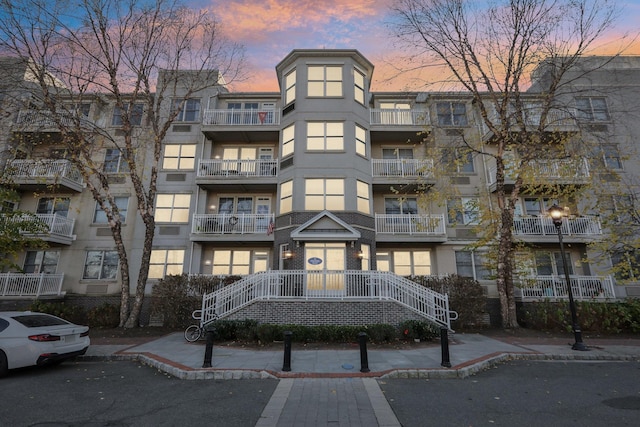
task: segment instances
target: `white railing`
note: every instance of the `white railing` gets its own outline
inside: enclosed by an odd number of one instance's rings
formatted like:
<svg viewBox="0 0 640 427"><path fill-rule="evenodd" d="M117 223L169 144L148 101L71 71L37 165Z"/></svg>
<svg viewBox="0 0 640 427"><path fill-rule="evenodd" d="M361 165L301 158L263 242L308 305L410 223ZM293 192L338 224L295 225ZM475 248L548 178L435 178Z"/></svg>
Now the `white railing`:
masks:
<svg viewBox="0 0 640 427"><path fill-rule="evenodd" d="M269 224L275 221L274 214L228 214L194 214L192 224L192 233L197 234L266 234L269 230Z"/></svg>
<svg viewBox="0 0 640 427"><path fill-rule="evenodd" d="M28 110L20 110L16 120L16 124L34 127L45 128L55 128L62 126L71 128L75 126L80 125L84 127L92 124L88 119L79 115L74 117L71 112L63 111L56 113L57 117L50 110L38 110L30 109Z"/></svg>
<svg viewBox="0 0 640 427"><path fill-rule="evenodd" d="M514 222L513 233L520 236L527 235L534 236L557 235L557 230L551 218L545 215L537 216L518 216L514 217ZM563 219L561 230L564 236L583 236L602 235L602 230L599 218L592 216L585 216L581 217L572 217Z"/></svg>
<svg viewBox="0 0 640 427"><path fill-rule="evenodd" d="M536 160L531 162L529 169L537 181L548 179L553 180L565 180L569 182L583 181L590 176L589 166L587 159L560 159ZM496 179L497 171L495 166L491 166L488 171L488 184L492 185L496 183ZM505 178L508 180L515 180L514 173L507 168L505 171Z"/></svg>
<svg viewBox="0 0 640 427"><path fill-rule="evenodd" d="M568 292L565 276L539 275L520 279L520 284L516 289L516 296L520 296L523 300L540 300L544 299L557 300L561 300L568 299ZM585 276L569 275L570 279L571 287L574 299L579 300L590 300L603 301L609 299L615 298L613 279L609 276Z"/></svg>
<svg viewBox="0 0 640 427"><path fill-rule="evenodd" d="M389 300L394 301L431 320L450 329L450 321L456 318L457 314L449 311L448 296L441 294L402 277L389 272L352 270L323 272L299 270L282 270L262 272L247 276L236 282L223 288L203 296L201 323L206 324L218 317L225 317L258 300L285 299L302 299L307 300L318 299L341 300Z"/></svg>
<svg viewBox="0 0 640 427"><path fill-rule="evenodd" d="M277 159L238 160L208 159L200 159L198 165L198 177L276 177L278 172L278 164Z"/></svg>
<svg viewBox="0 0 640 427"><path fill-rule="evenodd" d="M17 178L42 178L40 179L53 178L57 180L61 178L67 179L80 185L83 185L83 179L77 168L73 166L71 162L67 160L14 160L10 162L8 171L11 176Z"/></svg>
<svg viewBox="0 0 640 427"><path fill-rule="evenodd" d="M428 215L412 214L375 214L375 225L377 234L399 234L422 235L446 235L445 221L443 214Z"/></svg>
<svg viewBox="0 0 640 427"><path fill-rule="evenodd" d="M545 124L546 122L545 131L557 130L559 128L573 127L577 126L575 110L573 109L566 110L550 110L547 114ZM524 125L528 128L534 130L540 125L541 118L541 114L535 111L535 109L530 110L525 112L525 120ZM499 117L494 111L489 115L488 119L499 128L503 128L503 125L499 123ZM514 131L518 130L515 117L511 117L510 120L511 130ZM486 134L490 131L484 120L482 124L484 133Z"/></svg>
<svg viewBox="0 0 640 427"><path fill-rule="evenodd" d="M13 273L0 273L0 296L5 297L34 297L56 295L63 295L62 286L64 274L39 274L33 273L29 274Z"/></svg>
<svg viewBox="0 0 640 427"><path fill-rule="evenodd" d="M429 125L430 123L429 111L408 109L370 109L370 121L371 125Z"/></svg>
<svg viewBox="0 0 640 427"><path fill-rule="evenodd" d="M432 159L372 159L371 161L373 177L406 177L415 178L432 176L434 163Z"/></svg>
<svg viewBox="0 0 640 427"><path fill-rule="evenodd" d="M9 219L11 221L25 223L25 221L40 221L43 225L42 229L47 228L45 232L62 236L73 237L73 232L75 220L68 218L62 216L54 213L55 214L33 214L33 216L22 215L18 217L13 217ZM21 231L27 234L32 234L28 231Z"/></svg>
<svg viewBox="0 0 640 427"><path fill-rule="evenodd" d="M204 111L203 118L203 125L221 125L244 126L280 125L280 110L239 109L209 109Z"/></svg>

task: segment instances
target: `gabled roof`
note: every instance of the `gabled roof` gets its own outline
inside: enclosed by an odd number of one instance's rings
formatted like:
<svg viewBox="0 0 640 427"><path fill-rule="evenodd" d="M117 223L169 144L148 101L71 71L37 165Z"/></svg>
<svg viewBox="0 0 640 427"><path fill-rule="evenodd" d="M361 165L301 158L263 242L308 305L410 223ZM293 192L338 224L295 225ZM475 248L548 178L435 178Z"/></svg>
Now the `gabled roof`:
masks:
<svg viewBox="0 0 640 427"><path fill-rule="evenodd" d="M360 232L328 211L323 211L291 232L291 239L298 241L351 241L359 239L361 236Z"/></svg>

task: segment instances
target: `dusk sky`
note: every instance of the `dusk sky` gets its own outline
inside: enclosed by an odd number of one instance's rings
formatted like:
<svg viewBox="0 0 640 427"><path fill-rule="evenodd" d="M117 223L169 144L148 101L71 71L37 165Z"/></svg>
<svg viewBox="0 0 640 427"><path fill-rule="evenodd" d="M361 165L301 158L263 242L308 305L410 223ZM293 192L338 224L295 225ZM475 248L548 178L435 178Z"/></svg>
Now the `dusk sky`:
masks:
<svg viewBox="0 0 640 427"><path fill-rule="evenodd" d="M251 73L251 80L231 86L233 91L279 91L274 67L293 49L357 49L375 65L372 89L376 91L388 91L418 89L415 82L404 78L389 78L395 74L393 68L387 64L394 62L394 49L387 26L390 0L197 0L190 3L195 8L211 9L223 25L226 36L245 46ZM633 0L622 4L624 12L616 27L616 33L640 32L640 0ZM635 48L628 50L627 54L640 54L640 45L636 44ZM603 43L598 53L606 53L607 44Z"/></svg>

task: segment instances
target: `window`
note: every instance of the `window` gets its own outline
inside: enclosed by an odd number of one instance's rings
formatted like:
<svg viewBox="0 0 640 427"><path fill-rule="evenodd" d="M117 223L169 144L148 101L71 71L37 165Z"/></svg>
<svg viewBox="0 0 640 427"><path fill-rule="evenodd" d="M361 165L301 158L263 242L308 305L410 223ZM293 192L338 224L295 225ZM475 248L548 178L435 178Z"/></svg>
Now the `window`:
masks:
<svg viewBox="0 0 640 427"><path fill-rule="evenodd" d="M72 104L67 106L69 112L74 113L78 116L82 118L88 118L91 104L89 103L79 103L75 104Z"/></svg>
<svg viewBox="0 0 640 427"><path fill-rule="evenodd" d="M406 251L380 252L376 253L378 271L392 271L396 274L403 276L416 276L431 275L431 270L430 251L417 250L415 251Z"/></svg>
<svg viewBox="0 0 640 427"><path fill-rule="evenodd" d="M129 197L114 197L115 204L118 209L120 220L123 224L126 220L128 205ZM106 212L102 209L96 201L96 203L93 222L97 224L107 224L108 220Z"/></svg>
<svg viewBox="0 0 640 427"><path fill-rule="evenodd" d="M464 103L450 102L438 102L436 105L438 121L439 126L465 126L468 124L466 114L466 106Z"/></svg>
<svg viewBox="0 0 640 427"><path fill-rule="evenodd" d="M157 222L180 223L189 223L189 214L191 195L189 194L157 194L155 218Z"/></svg>
<svg viewBox="0 0 640 427"><path fill-rule="evenodd" d="M285 76L285 106L295 101L296 93L296 70L294 69Z"/></svg>
<svg viewBox="0 0 640 427"><path fill-rule="evenodd" d="M342 96L342 66L308 66L308 96L313 97L338 97Z"/></svg>
<svg viewBox="0 0 640 427"><path fill-rule="evenodd" d="M541 276L546 275L564 276L564 267L561 252L545 252L539 251L535 253L535 261L536 273ZM573 269L573 265L570 252L566 252L567 267L570 275L574 274Z"/></svg>
<svg viewBox="0 0 640 427"><path fill-rule="evenodd" d="M525 214L533 216L548 216L548 209L555 204L559 205L556 199L542 198L524 198Z"/></svg>
<svg viewBox="0 0 640 427"><path fill-rule="evenodd" d="M112 148L106 150L104 165L103 169L105 173L125 173L129 172L129 166L127 162L124 158L122 152L118 149Z"/></svg>
<svg viewBox="0 0 640 427"><path fill-rule="evenodd" d="M172 100L171 113L179 112L174 120L177 122L195 122L199 121L200 115L200 99L176 99Z"/></svg>
<svg viewBox="0 0 640 427"><path fill-rule="evenodd" d="M418 214L417 202L417 198L385 198L385 214L391 215L398 214Z"/></svg>
<svg viewBox="0 0 640 427"><path fill-rule="evenodd" d="M219 204L218 213L223 214L251 214L253 211L253 197L219 197Z"/></svg>
<svg viewBox="0 0 640 427"><path fill-rule="evenodd" d="M40 198L38 201L38 205L36 211L37 214L55 214L59 216L66 217L68 216L68 214L70 203L70 198L48 197L50 198Z"/></svg>
<svg viewBox="0 0 640 427"><path fill-rule="evenodd" d="M577 115L579 119L586 121L609 121L610 119L608 110L605 98L601 97L583 97L579 98L576 98Z"/></svg>
<svg viewBox="0 0 640 427"><path fill-rule="evenodd" d="M83 279L105 279L112 280L116 278L119 262L117 251L94 250L87 252L84 268Z"/></svg>
<svg viewBox="0 0 640 427"><path fill-rule="evenodd" d="M148 279L161 279L168 275L179 275L183 273L184 251L183 249L170 250L164 249L153 249L151 254Z"/></svg>
<svg viewBox="0 0 640 427"><path fill-rule="evenodd" d="M124 104L124 110L115 105L112 120L112 126L122 126L124 123L123 117L125 117L129 110L129 104ZM130 115L129 116L130 124L133 126L137 126L141 125L142 121L143 109L143 104L134 104Z"/></svg>
<svg viewBox="0 0 640 427"><path fill-rule="evenodd" d="M282 134L282 157L285 157L294 153L294 146L295 128L295 124L292 124L283 129Z"/></svg>
<svg viewBox="0 0 640 427"><path fill-rule="evenodd" d="M305 209L310 211L333 210L344 210L344 179L305 179Z"/></svg>
<svg viewBox="0 0 640 427"><path fill-rule="evenodd" d="M340 122L307 122L307 149L310 151L319 151L340 150L344 150L344 123Z"/></svg>
<svg viewBox="0 0 640 427"><path fill-rule="evenodd" d="M357 211L367 214L371 213L370 212L370 200L369 185L362 181L356 180L357 188Z"/></svg>
<svg viewBox="0 0 640 427"><path fill-rule="evenodd" d="M366 157L366 130L358 125L355 125L356 154Z"/></svg>
<svg viewBox="0 0 640 427"><path fill-rule="evenodd" d="M193 170L195 166L196 144L174 144L170 145L165 145L162 168L166 170Z"/></svg>
<svg viewBox="0 0 640 427"><path fill-rule="evenodd" d="M358 70L354 70L354 100L364 105L365 103L365 75Z"/></svg>
<svg viewBox="0 0 640 427"><path fill-rule="evenodd" d="M380 124L392 124L396 125L407 124L413 124L413 118L411 108L411 104L404 102L382 102L379 104L380 112Z"/></svg>
<svg viewBox="0 0 640 427"><path fill-rule="evenodd" d="M466 225L477 224L479 219L479 213L478 198L462 197L461 198L448 200L447 204L449 224L461 224Z"/></svg>
<svg viewBox="0 0 640 427"><path fill-rule="evenodd" d="M602 152L605 165L606 168L614 170L622 170L622 161L620 157L619 151L617 146L612 144L603 144L602 147Z"/></svg>
<svg viewBox="0 0 640 427"><path fill-rule="evenodd" d="M291 181L282 182L280 190L280 214L283 214L292 211L292 199L293 181L289 180Z"/></svg>
<svg viewBox="0 0 640 427"><path fill-rule="evenodd" d="M212 274L217 275L245 275L250 274L251 255L251 251L245 250L216 250L213 252L212 267Z"/></svg>
<svg viewBox="0 0 640 427"><path fill-rule="evenodd" d="M636 251L625 251L619 250L611 253L611 261L614 268L613 271L615 278L622 281L629 280L640 280L640 253Z"/></svg>
<svg viewBox="0 0 640 427"><path fill-rule="evenodd" d="M472 173L475 171L474 166L474 156L472 151L467 149L457 148L453 150L453 155L450 150L445 149L444 154L444 160L445 164L452 162L455 169L458 173Z"/></svg>
<svg viewBox="0 0 640 427"><path fill-rule="evenodd" d="M456 271L459 276L472 278L476 280L491 280L494 276L488 265L485 254L480 253L473 251L455 251Z"/></svg>
<svg viewBox="0 0 640 427"><path fill-rule="evenodd" d="M361 256L361 269L362 271L366 271L370 270L371 249L370 245L366 244L361 244L361 250L360 248Z"/></svg>
<svg viewBox="0 0 640 427"><path fill-rule="evenodd" d="M54 274L56 273L59 256L59 251L27 251L23 267L24 273L35 273Z"/></svg>

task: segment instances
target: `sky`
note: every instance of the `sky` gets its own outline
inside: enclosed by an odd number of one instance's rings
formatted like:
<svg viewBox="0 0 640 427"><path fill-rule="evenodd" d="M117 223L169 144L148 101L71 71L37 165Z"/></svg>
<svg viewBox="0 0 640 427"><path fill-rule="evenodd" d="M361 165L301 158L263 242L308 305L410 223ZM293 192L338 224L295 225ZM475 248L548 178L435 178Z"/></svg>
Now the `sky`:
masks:
<svg viewBox="0 0 640 427"><path fill-rule="evenodd" d="M356 49L375 65L372 87L372 91L388 91L419 90L420 82L405 76L397 76L396 64L397 60L393 39L386 24L390 17L389 6L392 0L197 0L189 3L193 7L211 10L222 24L223 31L228 38L246 48L250 79L230 85L233 91L279 91L274 67L293 49ZM630 0L620 4L624 11L616 24L615 33L631 32L640 34L640 0ZM629 54L640 54L640 42L625 53ZM602 43L602 49L606 49L607 43Z"/></svg>

